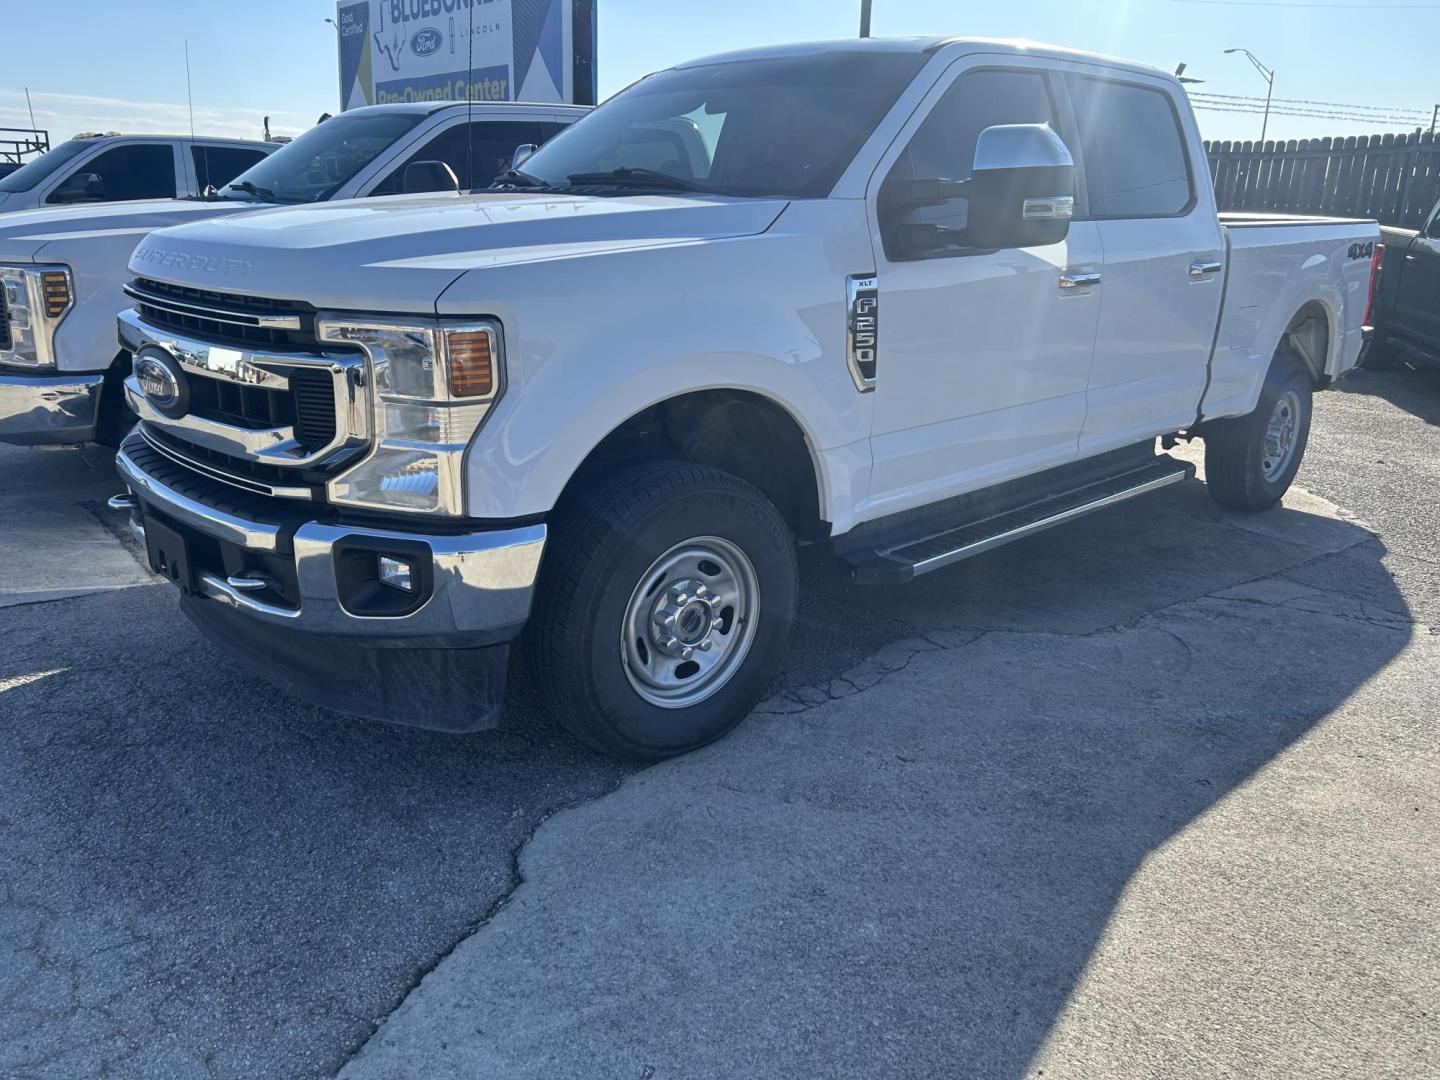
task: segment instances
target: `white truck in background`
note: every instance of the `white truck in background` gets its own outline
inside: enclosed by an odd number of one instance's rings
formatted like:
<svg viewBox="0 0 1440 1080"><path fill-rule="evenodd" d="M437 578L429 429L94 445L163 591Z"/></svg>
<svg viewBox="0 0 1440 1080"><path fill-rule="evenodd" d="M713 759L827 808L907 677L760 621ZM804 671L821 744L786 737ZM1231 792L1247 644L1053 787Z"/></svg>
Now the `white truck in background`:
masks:
<svg viewBox="0 0 1440 1080"><path fill-rule="evenodd" d="M128 135L110 132L78 134L0 178L0 214L71 205L194 197L223 186L279 148L280 143L203 136L155 135Z"/></svg>
<svg viewBox="0 0 1440 1080"><path fill-rule="evenodd" d="M136 245L149 231L182 222L252 212L260 208L419 192L457 191L487 184L508 165L517 145L541 143L588 111L585 107L505 103L477 105L444 102L373 106L333 117L280 148L265 143L267 156L205 197L152 199L101 205L84 204L0 215L0 442L30 445L79 443L97 439L113 446L135 421L123 400L122 383L130 368L130 354L115 347L114 315L126 305L127 263Z"/></svg>
<svg viewBox="0 0 1440 1080"><path fill-rule="evenodd" d="M1374 279L1375 222L1217 215L1200 136L1181 84L1158 70L1061 49L979 39L814 43L696 60L636 82L500 179L491 194L262 212L156 232L136 249L120 344L137 358L125 390L141 421L117 455L126 491L115 499L196 622L254 671L334 706L403 723L470 732L498 722L510 642L522 637L536 685L561 721L609 754L652 760L703 746L739 723L777 675L797 604L796 541L828 544L863 583L899 582L1192 476L1192 467L1156 451L1156 440L1204 439L1208 487L1221 504L1252 512L1275 505L1293 480L1306 447L1313 397L1357 363Z"/></svg>

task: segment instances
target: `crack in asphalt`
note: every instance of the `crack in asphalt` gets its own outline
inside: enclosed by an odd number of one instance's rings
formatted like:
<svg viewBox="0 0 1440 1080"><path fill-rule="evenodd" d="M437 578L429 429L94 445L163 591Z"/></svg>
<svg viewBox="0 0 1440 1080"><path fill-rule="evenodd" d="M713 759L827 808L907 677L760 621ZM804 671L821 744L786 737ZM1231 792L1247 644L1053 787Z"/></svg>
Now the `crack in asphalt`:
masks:
<svg viewBox="0 0 1440 1080"><path fill-rule="evenodd" d="M886 644L839 675L820 684L781 688L763 699L751 713L758 716L797 715L878 686L895 673L906 670L918 655L962 651L990 637L1006 636L1093 639L1150 627L1172 638L1184 651L1187 671L1193 660L1193 648L1177 632L1160 624L1166 611L1204 601L1278 607L1396 630L1415 629L1421 624L1396 617L1388 620L1349 615L1342 612L1296 606L1290 602L1223 595L1262 582L1283 580L1288 574L1377 540L1373 533L1335 550L1312 549L1315 553L1295 563L1221 588L1189 596L1146 612L1136 618L1087 632L1021 630L1005 627L961 627L924 630L910 623L911 634ZM363 1053L369 1043L423 981L460 947L492 922L526 881L520 869L523 853L546 822L558 815L611 796L631 778L623 775L604 791L590 797L570 801L547 812L510 852L510 880L506 889L456 940L430 963L419 967L392 1007L341 1061L337 1074ZM1302 587L1316 594L1356 603L1362 602L1344 593L1308 585ZM1343 520L1369 530L1351 517Z"/></svg>
<svg viewBox="0 0 1440 1080"><path fill-rule="evenodd" d="M337 1074L363 1051L366 1046L428 976L468 940L481 931L502 911L526 880L520 868L521 856L542 826L554 816L583 806L613 794L628 778L622 775L601 792L591 796L567 801L552 808L537 818L533 825L508 853L509 880L501 892L471 924L467 925L450 944L426 962L417 965L408 981L397 993L393 1003L380 1018L363 1020L370 1029L349 1049L341 1052L339 1064L334 1067L333 1074Z"/></svg>

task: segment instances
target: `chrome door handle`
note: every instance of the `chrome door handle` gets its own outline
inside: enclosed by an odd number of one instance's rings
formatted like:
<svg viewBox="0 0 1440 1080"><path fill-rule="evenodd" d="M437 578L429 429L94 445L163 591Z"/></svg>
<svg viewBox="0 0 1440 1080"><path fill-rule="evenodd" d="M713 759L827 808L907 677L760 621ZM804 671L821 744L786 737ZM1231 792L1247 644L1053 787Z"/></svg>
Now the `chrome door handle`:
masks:
<svg viewBox="0 0 1440 1080"><path fill-rule="evenodd" d="M1059 282L1061 290L1072 290L1097 286L1102 283L1102 274L1093 272L1063 272Z"/></svg>
<svg viewBox="0 0 1440 1080"><path fill-rule="evenodd" d="M1219 273L1224 269L1222 262L1195 261L1189 266L1189 277L1194 278L1200 278Z"/></svg>

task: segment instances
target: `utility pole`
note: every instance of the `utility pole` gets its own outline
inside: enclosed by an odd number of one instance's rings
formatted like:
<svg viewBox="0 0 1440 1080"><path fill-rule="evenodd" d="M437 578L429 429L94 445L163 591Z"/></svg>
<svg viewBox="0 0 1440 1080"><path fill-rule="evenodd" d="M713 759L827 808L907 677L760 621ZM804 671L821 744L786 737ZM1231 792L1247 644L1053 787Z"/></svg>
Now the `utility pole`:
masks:
<svg viewBox="0 0 1440 1080"><path fill-rule="evenodd" d="M871 18L872 0L861 0L860 35L861 38L867 38L871 36Z"/></svg>
<svg viewBox="0 0 1440 1080"><path fill-rule="evenodd" d="M1246 48L1232 48L1224 50L1226 54L1243 53L1266 80L1268 88L1262 128L1261 142L1264 143L1268 130L1268 122L1273 96L1273 87L1275 76L1275 72L1267 67Z"/></svg>
<svg viewBox="0 0 1440 1080"><path fill-rule="evenodd" d="M1437 121L1440 121L1440 104L1437 104L1432 115L1432 124L1430 130L1431 134L1435 133L1437 126Z"/></svg>

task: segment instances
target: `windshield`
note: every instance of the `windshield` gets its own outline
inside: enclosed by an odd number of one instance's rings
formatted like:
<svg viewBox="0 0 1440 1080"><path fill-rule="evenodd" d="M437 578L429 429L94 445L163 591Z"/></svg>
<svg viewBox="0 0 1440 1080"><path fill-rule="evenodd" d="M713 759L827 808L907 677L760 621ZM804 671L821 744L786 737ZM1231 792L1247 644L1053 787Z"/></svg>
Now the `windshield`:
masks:
<svg viewBox="0 0 1440 1080"><path fill-rule="evenodd" d="M661 72L629 87L562 133L524 162L517 187L530 178L551 187L589 186L599 175L621 170L618 180L637 186L701 190L736 196L822 197L828 193L874 128L929 57L918 53L886 53L865 50L800 57L729 62Z"/></svg>
<svg viewBox="0 0 1440 1080"><path fill-rule="evenodd" d="M60 144L49 151L0 179L0 192L27 192L95 144L82 140L71 140Z"/></svg>
<svg viewBox="0 0 1440 1080"><path fill-rule="evenodd" d="M323 201L427 117L424 113L389 112L378 114L340 114L316 126L250 168L222 189L224 197L283 203Z"/></svg>

